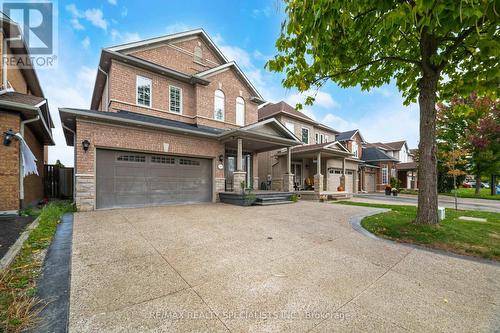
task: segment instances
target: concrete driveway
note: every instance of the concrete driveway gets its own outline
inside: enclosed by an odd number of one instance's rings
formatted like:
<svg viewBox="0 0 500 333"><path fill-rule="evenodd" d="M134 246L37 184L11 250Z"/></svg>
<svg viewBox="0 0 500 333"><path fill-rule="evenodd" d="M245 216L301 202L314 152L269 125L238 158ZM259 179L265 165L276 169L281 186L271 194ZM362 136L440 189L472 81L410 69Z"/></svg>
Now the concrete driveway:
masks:
<svg viewBox="0 0 500 333"><path fill-rule="evenodd" d="M404 331L495 332L500 328L500 266L447 256L369 238L352 229L348 221L352 216L374 211L370 208L306 202L291 205L260 207L242 207L219 204L112 210L75 214L73 241L70 322L71 332L124 332L129 331L184 332L261 332Z"/></svg>

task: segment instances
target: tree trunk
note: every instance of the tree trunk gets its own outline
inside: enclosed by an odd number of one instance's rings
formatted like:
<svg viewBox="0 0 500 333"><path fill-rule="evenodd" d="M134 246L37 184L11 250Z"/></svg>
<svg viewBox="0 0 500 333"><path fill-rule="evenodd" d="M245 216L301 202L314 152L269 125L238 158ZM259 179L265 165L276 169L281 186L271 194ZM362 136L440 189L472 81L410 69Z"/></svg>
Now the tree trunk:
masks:
<svg viewBox="0 0 500 333"><path fill-rule="evenodd" d="M475 195L480 195L481 185L481 177L478 175L476 175L475 181L476 179L475 190Z"/></svg>
<svg viewBox="0 0 500 333"><path fill-rule="evenodd" d="M420 224L438 224L437 166L436 148L436 99L437 85L439 78L439 71L430 61L432 55L437 53L437 40L430 35L424 30L421 35L420 42L420 48L422 60L422 77L419 82L419 91L420 125L419 160L418 168L419 184L417 215L415 223Z"/></svg>
<svg viewBox="0 0 500 333"><path fill-rule="evenodd" d="M496 193L496 175L491 175L490 190L490 195L494 196Z"/></svg>

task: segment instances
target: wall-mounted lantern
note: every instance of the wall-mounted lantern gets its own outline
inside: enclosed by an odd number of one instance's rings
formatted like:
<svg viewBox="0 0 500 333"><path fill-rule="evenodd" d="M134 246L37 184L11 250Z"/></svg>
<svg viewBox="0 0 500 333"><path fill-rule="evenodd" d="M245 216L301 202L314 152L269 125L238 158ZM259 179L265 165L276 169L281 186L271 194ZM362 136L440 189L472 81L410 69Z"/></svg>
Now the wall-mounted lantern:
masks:
<svg viewBox="0 0 500 333"><path fill-rule="evenodd" d="M15 132L11 129L7 130L9 131L4 132L4 138L3 143L5 146L9 146L12 141L12 140L15 136Z"/></svg>
<svg viewBox="0 0 500 333"><path fill-rule="evenodd" d="M82 145L84 152L87 152L90 146L90 141L89 141L85 139L86 140L82 141Z"/></svg>

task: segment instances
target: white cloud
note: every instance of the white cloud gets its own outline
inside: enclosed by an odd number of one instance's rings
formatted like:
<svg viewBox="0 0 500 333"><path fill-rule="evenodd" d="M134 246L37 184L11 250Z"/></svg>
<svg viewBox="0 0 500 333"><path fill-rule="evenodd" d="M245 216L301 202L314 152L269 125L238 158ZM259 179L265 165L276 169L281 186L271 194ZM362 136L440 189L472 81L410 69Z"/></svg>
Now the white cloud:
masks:
<svg viewBox="0 0 500 333"><path fill-rule="evenodd" d="M128 9L125 7L123 7L121 12L121 16L124 17L126 17L128 14Z"/></svg>
<svg viewBox="0 0 500 333"><path fill-rule="evenodd" d="M269 7L264 7L266 8L258 9L253 9L252 12L252 16L255 18L260 17L258 16L270 17L272 13L272 9Z"/></svg>
<svg viewBox="0 0 500 333"><path fill-rule="evenodd" d="M83 30L85 29L83 25L80 22L78 18L74 18L70 20L72 27L76 30Z"/></svg>
<svg viewBox="0 0 500 333"><path fill-rule="evenodd" d="M340 104L329 94L325 92L319 91L318 92L312 91L305 91L307 92L292 94L286 98L286 102L294 107L298 103L304 103L308 95L309 96L315 96L315 101L314 105L320 107L328 109L332 109L339 108Z"/></svg>
<svg viewBox="0 0 500 333"><path fill-rule="evenodd" d="M112 5L116 5L117 4L117 0L108 0L108 3Z"/></svg>
<svg viewBox="0 0 500 333"><path fill-rule="evenodd" d="M235 46L223 45L219 45L219 48L229 61L234 61L244 68L248 68L253 67L250 54L246 51L240 48Z"/></svg>
<svg viewBox="0 0 500 333"><path fill-rule="evenodd" d="M86 49L88 49L90 45L90 39L87 35L82 41L81 43L83 48Z"/></svg>
<svg viewBox="0 0 500 333"><path fill-rule="evenodd" d="M345 131L355 129L359 129L367 142L387 142L401 140L406 140L411 147L416 147L418 143L419 133L419 112L417 104L413 104L408 107L403 106L402 101L399 97L393 99L390 103L378 108L372 112L367 112L358 119L350 121L332 113L325 114L321 122L339 131Z"/></svg>
<svg viewBox="0 0 500 333"><path fill-rule="evenodd" d="M165 27L165 30L166 34L170 34L187 31L192 30L195 28L187 24L180 22L176 22L174 23L169 25Z"/></svg>
<svg viewBox="0 0 500 333"><path fill-rule="evenodd" d="M74 29L79 30L83 30L84 26L81 24L80 19L85 19L93 25L106 31L109 25L108 21L104 19L104 15L102 10L96 8L86 9L85 11L81 11L77 8L75 4L69 4L64 8L70 13L72 17L70 21Z"/></svg>
<svg viewBox="0 0 500 333"><path fill-rule="evenodd" d="M108 23L105 19L104 20L103 13L100 9L92 8L93 9L89 9L85 10L84 14L86 19L95 26L100 28L107 31Z"/></svg>
<svg viewBox="0 0 500 333"><path fill-rule="evenodd" d="M136 32L121 32L115 29L111 29L111 37L114 42L117 41L124 43L128 43L140 40L141 39L140 35Z"/></svg>

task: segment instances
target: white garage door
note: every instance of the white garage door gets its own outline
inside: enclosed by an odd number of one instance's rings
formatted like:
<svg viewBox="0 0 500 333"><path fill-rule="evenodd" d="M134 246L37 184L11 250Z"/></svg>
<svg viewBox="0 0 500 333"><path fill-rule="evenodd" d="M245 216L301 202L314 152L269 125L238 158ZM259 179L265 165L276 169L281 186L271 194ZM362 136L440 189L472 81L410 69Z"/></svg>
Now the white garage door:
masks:
<svg viewBox="0 0 500 333"><path fill-rule="evenodd" d="M186 157L159 155L107 150L97 150L96 165L96 189L97 199L96 208L135 207L183 203L208 202L212 201L212 160Z"/></svg>
<svg viewBox="0 0 500 333"><path fill-rule="evenodd" d="M345 181L346 185L346 192L351 193L353 193L353 184L354 176L353 178L354 171L350 170L347 170L346 173L346 177Z"/></svg>
<svg viewBox="0 0 500 333"><path fill-rule="evenodd" d="M328 176L327 183L327 191L333 191L331 192L337 191L338 186L340 186L340 181L342 173L343 172L339 169L329 168L327 178Z"/></svg>

